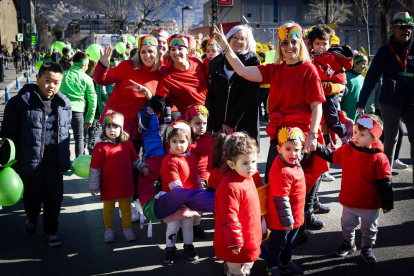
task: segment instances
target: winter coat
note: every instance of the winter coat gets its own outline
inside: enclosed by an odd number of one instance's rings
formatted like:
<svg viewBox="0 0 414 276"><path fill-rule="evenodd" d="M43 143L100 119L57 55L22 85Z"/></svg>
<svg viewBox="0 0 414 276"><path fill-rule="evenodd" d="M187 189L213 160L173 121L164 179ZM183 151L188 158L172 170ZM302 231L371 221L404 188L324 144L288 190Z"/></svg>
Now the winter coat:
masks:
<svg viewBox="0 0 414 276"><path fill-rule="evenodd" d="M15 143L16 149L16 158L17 162L13 167L18 174L26 176L35 176L39 175L43 156L45 149L45 116L44 105L39 94L36 92L38 88L38 84L26 84L8 103L5 108L4 117L1 128L0 137L10 139ZM69 127L72 119L71 106L67 97L59 92L55 96L57 101L52 102L52 109L57 107L58 137L57 135L59 149L60 171L65 173L70 167L70 153L69 149L70 141Z"/></svg>
<svg viewBox="0 0 414 276"><path fill-rule="evenodd" d="M215 193L215 229L213 246L214 246L217 259L229 262L239 263L254 262L259 256L262 237L261 222L261 214L258 194L252 178L245 178L232 171L227 171ZM239 254L233 254L231 249L242 248Z"/></svg>
<svg viewBox="0 0 414 276"><path fill-rule="evenodd" d="M404 69L398 60L396 56L391 50L388 43L379 49L372 62L366 76L363 86L361 90L357 107L364 108L371 93L382 75L383 75L383 83L381 89L379 100L380 103L388 105L401 106L410 106L414 105L414 77L410 76L403 76ZM407 49L409 49L407 63L407 73L414 74L414 47L412 39L405 43L395 42L392 35L389 43L398 55L401 61L404 63Z"/></svg>
<svg viewBox="0 0 414 276"><path fill-rule="evenodd" d="M220 54L210 62L209 79L211 79L206 100L206 106L209 111L209 115L207 127L209 131L217 131L221 129L224 124L234 129L234 131L246 131L252 137L258 140L258 111L257 96L259 89L259 83L248 81L240 76L235 72L229 79L224 71L225 61L225 57ZM258 58L254 52L249 52L244 55L239 55L239 58L245 67L259 65L260 63Z"/></svg>
<svg viewBox="0 0 414 276"><path fill-rule="evenodd" d="M148 102L144 107L139 113L139 124L141 128L144 149L146 158L149 158L159 156L165 156L164 150L159 130L158 118L155 114L151 115L147 114L145 107L149 105Z"/></svg>

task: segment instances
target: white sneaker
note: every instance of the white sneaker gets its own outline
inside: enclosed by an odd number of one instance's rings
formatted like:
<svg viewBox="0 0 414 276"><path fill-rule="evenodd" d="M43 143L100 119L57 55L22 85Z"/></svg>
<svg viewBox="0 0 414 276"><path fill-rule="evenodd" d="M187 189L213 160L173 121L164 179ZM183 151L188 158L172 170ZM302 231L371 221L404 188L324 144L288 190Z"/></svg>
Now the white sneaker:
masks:
<svg viewBox="0 0 414 276"><path fill-rule="evenodd" d="M139 220L140 218L140 217L133 205L131 205L131 212L132 218L132 222L135 222ZM119 210L119 217L122 218L122 213L120 209Z"/></svg>
<svg viewBox="0 0 414 276"><path fill-rule="evenodd" d="M322 181L327 182L331 182L335 180L335 177L331 175L327 172L326 172L322 174Z"/></svg>
<svg viewBox="0 0 414 276"><path fill-rule="evenodd" d="M105 242L109 243L110 242L114 242L115 240L114 233L113 229L110 228L110 229L105 230L104 236Z"/></svg>
<svg viewBox="0 0 414 276"><path fill-rule="evenodd" d="M405 164L398 159L396 160L394 160L393 164L392 169L401 170L406 169L409 167L407 166L409 165Z"/></svg>
<svg viewBox="0 0 414 276"><path fill-rule="evenodd" d="M126 241L130 242L128 241L135 241L136 239L136 237L132 229L133 228L127 228L123 229L123 235L126 240Z"/></svg>

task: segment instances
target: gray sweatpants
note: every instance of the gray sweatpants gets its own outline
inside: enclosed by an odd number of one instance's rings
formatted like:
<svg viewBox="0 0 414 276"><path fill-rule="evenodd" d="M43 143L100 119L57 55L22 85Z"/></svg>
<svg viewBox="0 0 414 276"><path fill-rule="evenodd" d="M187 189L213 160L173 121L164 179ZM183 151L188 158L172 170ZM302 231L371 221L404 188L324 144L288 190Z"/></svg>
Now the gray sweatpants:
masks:
<svg viewBox="0 0 414 276"><path fill-rule="evenodd" d="M414 147L412 146L414 143L414 106L406 106L402 107L384 104L380 104L381 114L384 125L384 152L388 159L390 163L390 167L392 168L392 163L394 159L395 150L398 138L399 120L402 118L406 126L410 145L410 156L413 161L414 154Z"/></svg>
<svg viewBox="0 0 414 276"><path fill-rule="evenodd" d="M367 247L371 248L375 243L376 239L376 235L378 231L377 227L378 223L379 209L371 210L373 209L361 209L343 206L343 211L341 220L342 232L343 239L349 243L353 244L355 240L355 228L359 225L361 219L361 223L362 241L362 247Z"/></svg>

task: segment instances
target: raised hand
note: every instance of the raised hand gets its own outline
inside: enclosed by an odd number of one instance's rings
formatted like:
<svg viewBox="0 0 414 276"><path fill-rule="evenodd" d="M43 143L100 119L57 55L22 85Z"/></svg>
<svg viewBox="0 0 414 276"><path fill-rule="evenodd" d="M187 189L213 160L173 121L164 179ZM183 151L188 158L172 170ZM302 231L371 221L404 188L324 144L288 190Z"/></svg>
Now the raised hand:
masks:
<svg viewBox="0 0 414 276"><path fill-rule="evenodd" d="M138 83L130 79L129 81L133 84L135 85L133 86L128 86L125 88L129 89L133 89L138 93L146 96L146 97L149 101L152 97L152 94L150 90L145 86Z"/></svg>
<svg viewBox="0 0 414 276"><path fill-rule="evenodd" d="M112 54L112 47L110 46L106 46L103 52L101 50L100 57L100 61L104 66L109 67L110 63L110 59Z"/></svg>
<svg viewBox="0 0 414 276"><path fill-rule="evenodd" d="M214 26L214 31L213 33L217 42L221 48L221 49L225 50L226 49L228 45L227 40L225 35L221 23L218 28L218 26Z"/></svg>

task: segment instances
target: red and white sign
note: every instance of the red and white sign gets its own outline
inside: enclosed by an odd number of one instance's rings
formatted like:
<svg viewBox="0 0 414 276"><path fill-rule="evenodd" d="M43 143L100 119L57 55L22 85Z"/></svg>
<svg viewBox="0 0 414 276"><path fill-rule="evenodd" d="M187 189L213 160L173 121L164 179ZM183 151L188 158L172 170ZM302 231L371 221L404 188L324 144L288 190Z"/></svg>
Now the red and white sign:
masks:
<svg viewBox="0 0 414 276"><path fill-rule="evenodd" d="M233 0L218 0L217 5L219 7L229 7L233 6Z"/></svg>

